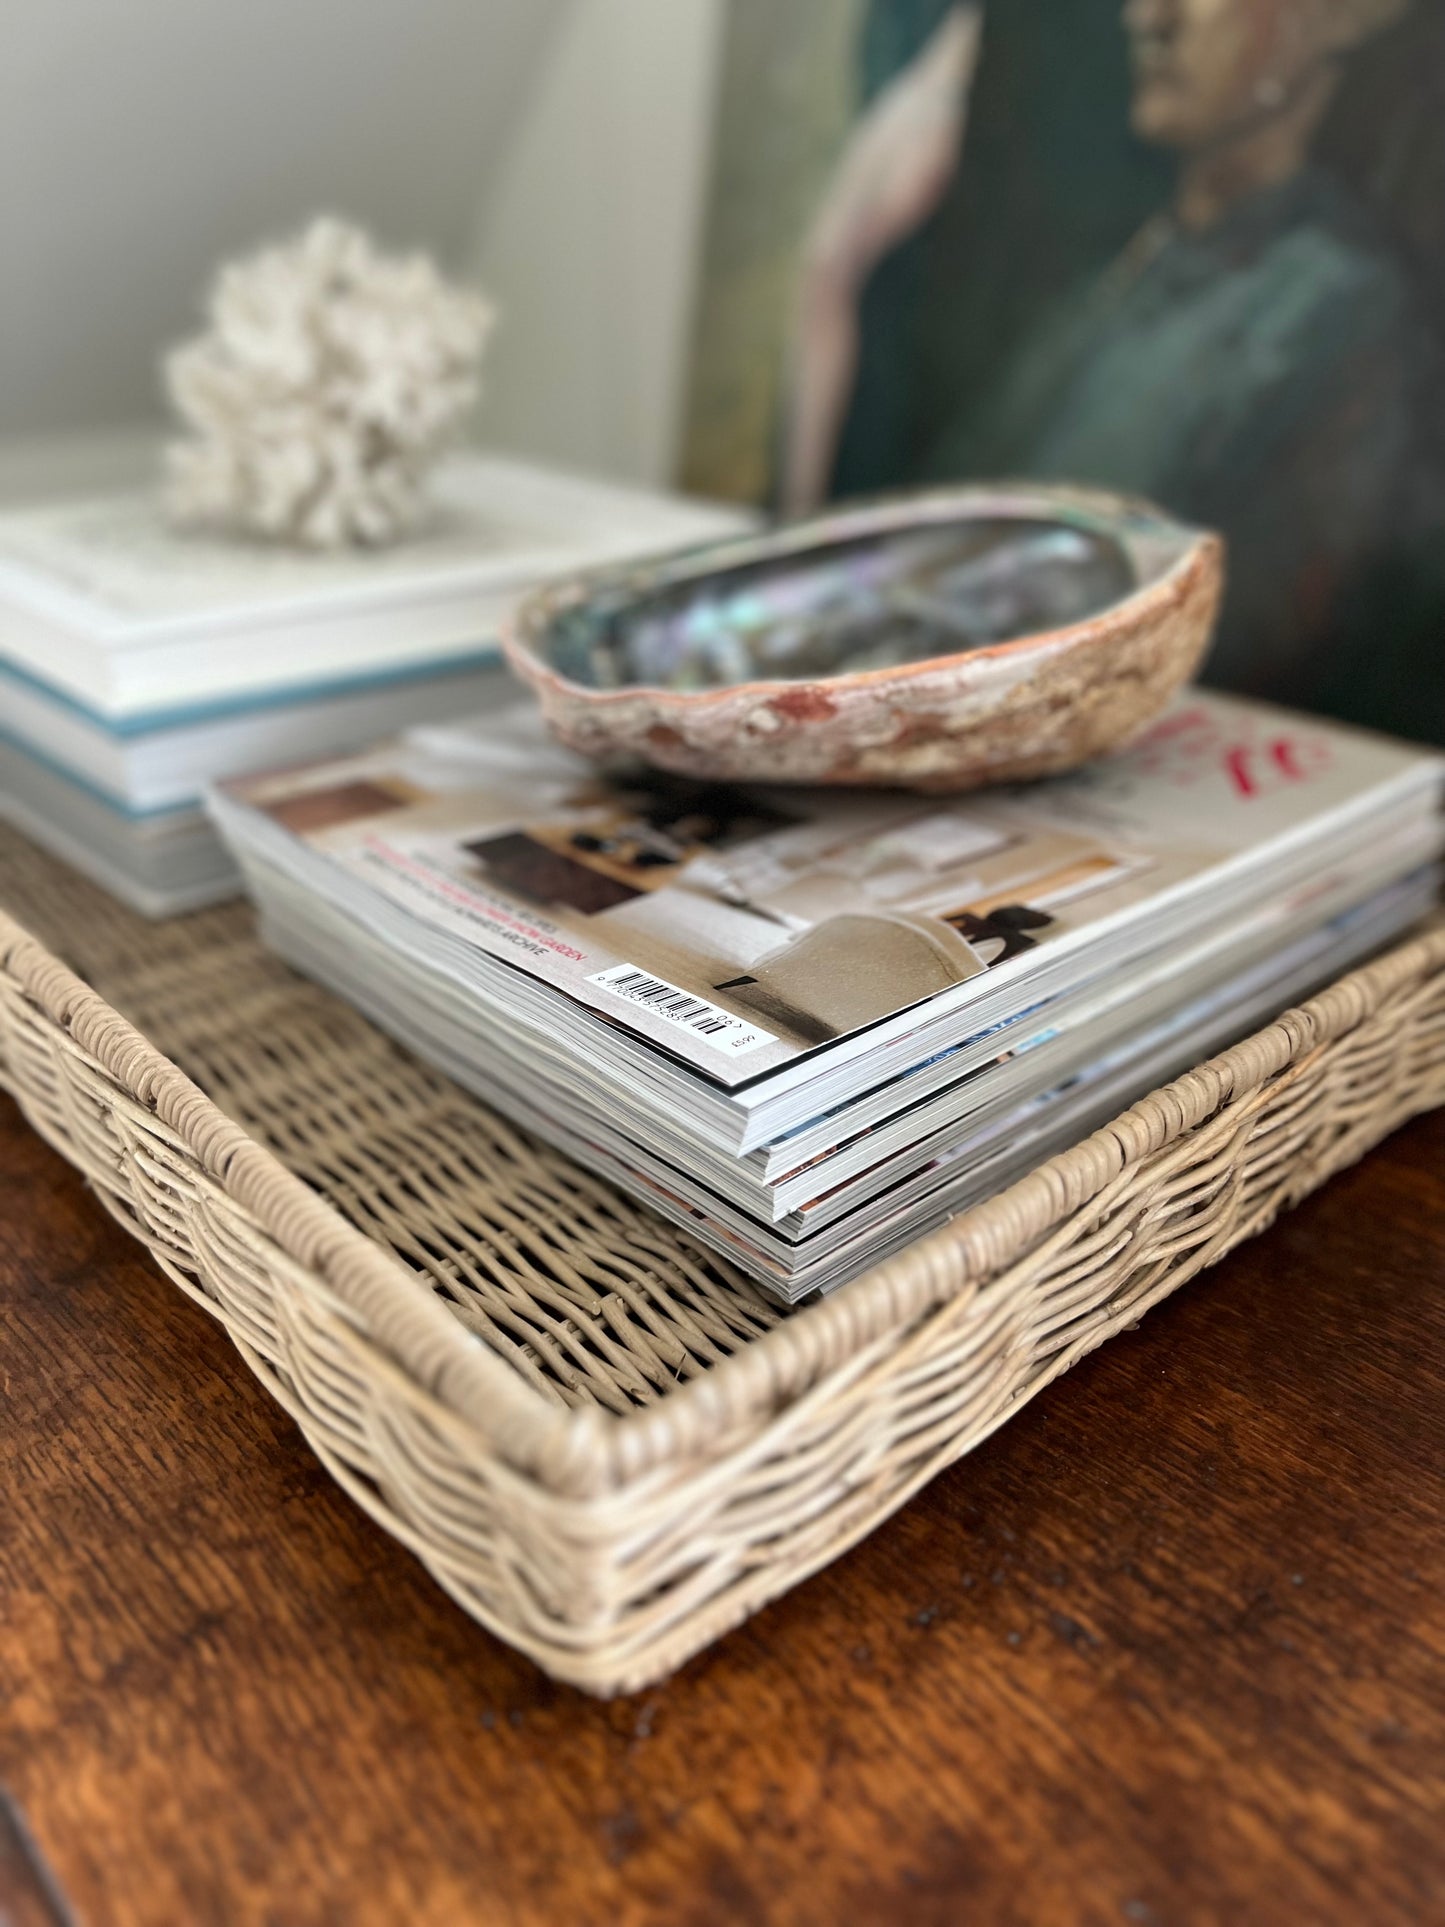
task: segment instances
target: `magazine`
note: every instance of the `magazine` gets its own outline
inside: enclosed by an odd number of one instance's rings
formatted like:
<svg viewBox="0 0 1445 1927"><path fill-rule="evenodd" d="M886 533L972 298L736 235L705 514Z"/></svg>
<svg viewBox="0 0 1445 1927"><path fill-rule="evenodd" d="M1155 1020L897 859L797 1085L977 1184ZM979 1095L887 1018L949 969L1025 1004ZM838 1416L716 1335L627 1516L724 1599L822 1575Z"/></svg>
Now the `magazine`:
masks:
<svg viewBox="0 0 1445 1927"><path fill-rule="evenodd" d="M404 1041L583 1159L638 1189L788 1294L874 1259L886 1226L912 1225L934 1192L973 1196L980 1175L1016 1168L1023 1106L1073 1126L1103 1063L1142 1066L1173 1040L1189 1050L1241 1000L1221 991L1260 972L1279 994L1423 912L1441 839L1442 761L1408 746L1208 692L1189 691L1134 748L1061 780L955 798L708 786L636 769L602 772L545 739L529 706L463 726L417 730L369 753L225 785L211 802L281 953L346 994Z"/></svg>
<svg viewBox="0 0 1445 1927"><path fill-rule="evenodd" d="M956 1011L1006 982L1011 992L1056 953L1131 926L1146 945L1151 921L1190 902L1238 900L1264 855L1281 860L1291 839L1324 840L1368 827L1402 795L1422 795L1439 782L1435 760L1401 745L1206 692L1194 692L1131 750L1053 782L948 800L889 793L725 789L640 770L614 780L542 737L530 706L500 710L468 732L423 730L368 754L222 787L222 823L242 808L327 865L353 901L381 899L425 932L513 965L732 1090L928 1003Z"/></svg>

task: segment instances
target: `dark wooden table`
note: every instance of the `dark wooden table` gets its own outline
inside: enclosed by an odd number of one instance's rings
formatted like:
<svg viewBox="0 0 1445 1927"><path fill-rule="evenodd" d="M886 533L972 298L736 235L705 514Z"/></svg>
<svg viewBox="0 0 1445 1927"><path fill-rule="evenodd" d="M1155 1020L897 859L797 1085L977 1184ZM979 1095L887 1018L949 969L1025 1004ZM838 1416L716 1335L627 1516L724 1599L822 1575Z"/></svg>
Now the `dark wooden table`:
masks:
<svg viewBox="0 0 1445 1927"><path fill-rule="evenodd" d="M608 1706L555 1686L467 1621L412 1562L339 1494L206 1317L187 1303L0 1100L0 1290L3 1294L3 1733L0 1772L21 1822L0 1825L0 1916L22 1927L103 1923L530 1922L1350 1923L1445 1922L1445 1114L1413 1126L1295 1215L1086 1363L867 1542L653 1693Z"/></svg>

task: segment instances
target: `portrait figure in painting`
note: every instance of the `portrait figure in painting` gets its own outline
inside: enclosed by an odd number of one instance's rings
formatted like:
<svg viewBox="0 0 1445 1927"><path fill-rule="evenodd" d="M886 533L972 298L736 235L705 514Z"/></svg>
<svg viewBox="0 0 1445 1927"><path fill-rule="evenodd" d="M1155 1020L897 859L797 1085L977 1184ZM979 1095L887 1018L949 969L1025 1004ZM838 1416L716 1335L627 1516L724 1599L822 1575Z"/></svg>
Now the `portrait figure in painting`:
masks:
<svg viewBox="0 0 1445 1927"><path fill-rule="evenodd" d="M1230 587L1210 681L1445 742L1445 21L1438 0L1124 0L873 1L859 12L859 104L800 245L775 449L778 506L802 512L835 495L932 480L1009 475L1095 482L1150 497L1229 538Z"/></svg>

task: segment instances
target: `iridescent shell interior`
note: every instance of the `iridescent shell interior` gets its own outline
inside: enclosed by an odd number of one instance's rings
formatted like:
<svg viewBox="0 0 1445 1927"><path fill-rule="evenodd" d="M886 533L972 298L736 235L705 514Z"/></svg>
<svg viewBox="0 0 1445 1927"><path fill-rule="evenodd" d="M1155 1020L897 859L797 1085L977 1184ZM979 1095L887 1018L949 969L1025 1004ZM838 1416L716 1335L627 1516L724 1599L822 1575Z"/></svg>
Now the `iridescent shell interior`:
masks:
<svg viewBox="0 0 1445 1927"><path fill-rule="evenodd" d="M1042 516L965 515L795 545L785 536L727 543L617 575L553 617L540 647L552 668L575 684L600 691L643 685L676 691L708 690L741 683L842 677L975 650L1078 623L1125 599L1140 585L1134 563L1122 542L1105 528Z"/></svg>

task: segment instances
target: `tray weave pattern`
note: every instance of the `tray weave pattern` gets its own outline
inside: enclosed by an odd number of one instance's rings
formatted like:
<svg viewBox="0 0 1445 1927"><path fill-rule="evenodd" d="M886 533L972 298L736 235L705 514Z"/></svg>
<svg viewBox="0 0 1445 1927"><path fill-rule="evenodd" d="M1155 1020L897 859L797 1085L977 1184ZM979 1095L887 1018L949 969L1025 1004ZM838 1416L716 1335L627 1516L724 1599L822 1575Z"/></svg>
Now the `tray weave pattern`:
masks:
<svg viewBox="0 0 1445 1927"><path fill-rule="evenodd" d="M661 1676L757 1606L836 1556L1071 1364L1417 1113L1445 1102L1445 929L1422 934L1164 1089L1013 1187L818 1304L784 1314L724 1263L408 1057L362 1018L267 955L239 906L153 927L0 830L0 977L0 1082L180 1286L223 1321L242 1355L355 1499L412 1549L465 1609L554 1674L596 1692L629 1691Z"/></svg>

